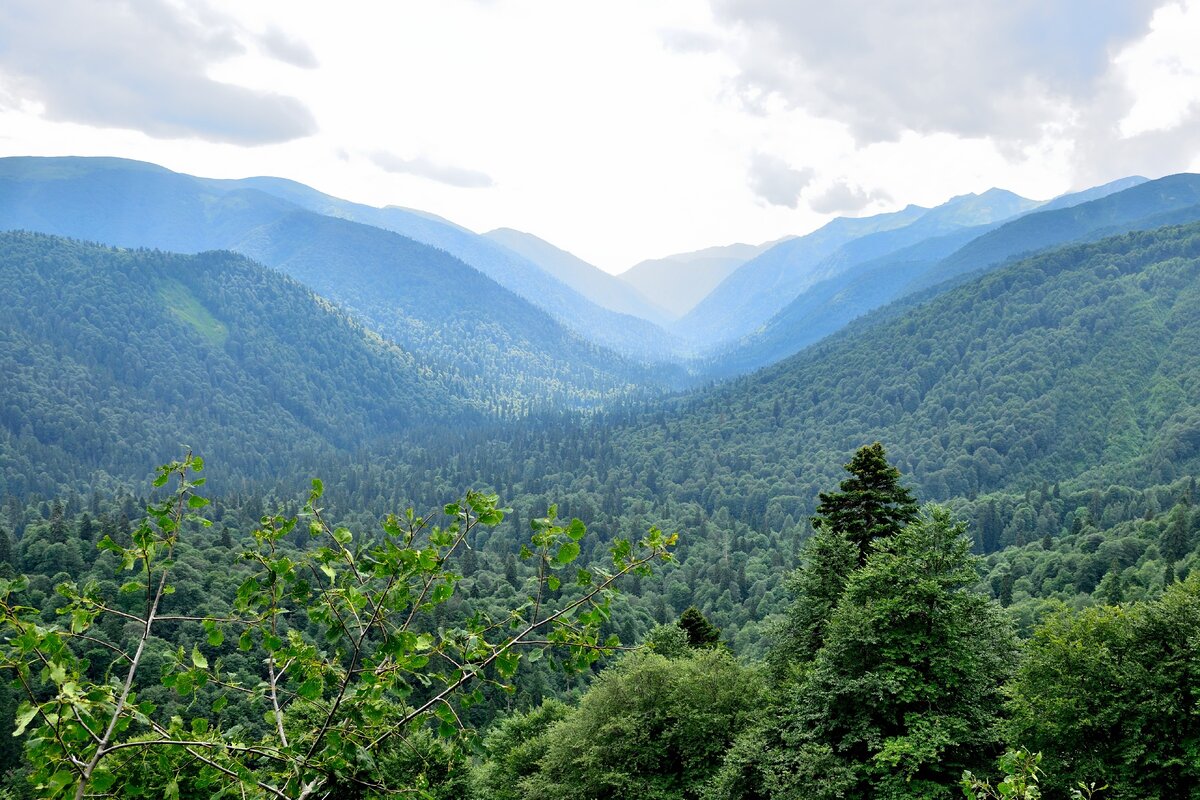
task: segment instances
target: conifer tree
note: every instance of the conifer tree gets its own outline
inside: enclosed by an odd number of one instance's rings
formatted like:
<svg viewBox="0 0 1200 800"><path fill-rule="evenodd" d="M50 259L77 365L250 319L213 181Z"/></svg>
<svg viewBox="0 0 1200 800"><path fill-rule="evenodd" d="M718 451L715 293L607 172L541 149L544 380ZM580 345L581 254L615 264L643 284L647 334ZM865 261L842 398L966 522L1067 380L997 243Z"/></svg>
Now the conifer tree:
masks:
<svg viewBox="0 0 1200 800"><path fill-rule="evenodd" d="M697 607L691 606L682 613L677 624L687 635L689 647L697 649L714 647L720 640L720 629L713 625Z"/></svg>
<svg viewBox="0 0 1200 800"><path fill-rule="evenodd" d="M918 507L908 489L900 485L900 472L888 462L883 446L876 442L860 448L845 468L852 476L841 482L838 492L820 493L816 516L811 520L814 528L827 528L843 536L858 547L860 565L864 563L876 540L893 536L916 518Z"/></svg>

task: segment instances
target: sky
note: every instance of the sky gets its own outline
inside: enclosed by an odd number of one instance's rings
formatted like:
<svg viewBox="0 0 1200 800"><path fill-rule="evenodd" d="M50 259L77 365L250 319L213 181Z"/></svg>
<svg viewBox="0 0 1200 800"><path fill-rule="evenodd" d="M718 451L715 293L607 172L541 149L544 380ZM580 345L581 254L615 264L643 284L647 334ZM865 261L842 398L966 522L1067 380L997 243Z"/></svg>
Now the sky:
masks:
<svg viewBox="0 0 1200 800"><path fill-rule="evenodd" d="M1200 169L1200 0L635 0L398 0L323 2L303 0L5 0L0 5L0 155L105 155L139 159L205 177L283 176L350 200L428 210L479 232L502 226L527 230L615 274L644 259L735 242L759 243L811 231L834 216L872 214L998 186L1038 200L1132 174L1155 176Z"/></svg>

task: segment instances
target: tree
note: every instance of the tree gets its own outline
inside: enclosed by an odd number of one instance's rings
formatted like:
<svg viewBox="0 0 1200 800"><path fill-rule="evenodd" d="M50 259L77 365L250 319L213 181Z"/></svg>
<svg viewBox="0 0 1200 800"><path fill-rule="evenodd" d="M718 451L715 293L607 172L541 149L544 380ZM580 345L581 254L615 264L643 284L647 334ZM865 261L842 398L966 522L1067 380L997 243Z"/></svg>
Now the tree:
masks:
<svg viewBox="0 0 1200 800"><path fill-rule="evenodd" d="M1104 781L1110 788L1104 796L1116 800L1139 798L1194 798L1200 795L1200 720L1194 712L1200 702L1200 576L1193 575L1184 582L1171 584L1158 599L1120 607L1098 606L1073 613L1064 606L1036 628L1011 688L1009 739L1042 752L1047 766L1046 788L1057 797L1082 781Z"/></svg>
<svg viewBox="0 0 1200 800"><path fill-rule="evenodd" d="M819 494L819 503L812 521L814 528L826 527L844 536L858 548L860 565L865 562L876 541L896 535L906 525L917 518L918 506L908 490L900 485L900 472L888 463L884 449L879 442L859 448L845 468L852 476L841 482L838 492Z"/></svg>
<svg viewBox="0 0 1200 800"><path fill-rule="evenodd" d="M1168 564L1173 564L1186 556L1190 549L1191 507L1187 504L1181 501L1172 510L1168 518L1167 525L1161 536L1161 551Z"/></svg>
<svg viewBox="0 0 1200 800"><path fill-rule="evenodd" d="M655 653L639 652L626 655L619 663L599 674L576 708L539 740L539 747L544 753L537 773L521 781L517 795L526 800L591 800L602 797L617 800L690 800L698 796L720 765L722 757L735 738L754 720L762 697L758 681L724 648L694 650L684 658L668 659Z"/></svg>
<svg viewBox="0 0 1200 800"><path fill-rule="evenodd" d="M1 525L0 528L0 577L5 577L15 570L17 560L14 551L13 545L8 533Z"/></svg>
<svg viewBox="0 0 1200 800"><path fill-rule="evenodd" d="M686 633L689 646L693 648L710 648L716 646L720 641L720 629L713 625L697 607L691 606L681 614L677 624Z"/></svg>
<svg viewBox="0 0 1200 800"><path fill-rule="evenodd" d="M568 706L558 700L548 700L528 712L518 712L508 715L489 730L482 743L487 756L471 771L470 781L474 797L478 800L524 800L522 782L539 772L541 759L547 747L546 734L552 725L566 718L571 712Z"/></svg>
<svg viewBox="0 0 1200 800"><path fill-rule="evenodd" d="M475 529L499 525L506 514L495 496L472 492L445 507L442 520L406 513L385 518L381 537L370 543L358 541L349 529L328 523L321 507L322 484L314 482L300 516L263 516L228 617L212 618L164 613L164 599L173 592L174 560L180 538L205 525L200 458L188 455L159 469L155 488L176 482L165 498L152 504L126 544L106 535L97 546L133 576L122 589L141 602L122 611L95 585L62 585L64 625L46 626L38 610L18 604L23 580L0 580L1 668L12 669L26 696L17 714L16 735L24 735L37 791L46 797L103 795L177 797L184 793L277 798L382 797L419 788L420 779L396 752L433 732L450 743L466 737L462 712L482 698L482 685L507 690L522 659L533 661L552 647L565 654L567 668L585 669L618 644L601 635L618 579L627 574L647 574L653 562L667 558L675 539L654 529L637 545L619 539L611 546L611 569L574 567L587 528L578 519L561 525L554 510L532 521L533 536L521 555L536 566L528 602L495 618L481 613L461 624L440 626L434 621L439 608L453 596L458 577L447 565ZM92 680L76 648L99 644L115 652L114 680ZM107 618L138 630L129 650L105 641L100 634ZM300 551L288 546L294 530L308 530L314 545ZM163 693L146 674L149 663L159 663ZM180 633L172 649L163 648L159 637L172 629ZM226 662L244 665L249 675L229 667Z"/></svg>
<svg viewBox="0 0 1200 800"><path fill-rule="evenodd" d="M791 673L797 666L810 662L821 648L829 620L841 598L850 575L857 567L859 551L843 534L826 526L819 526L805 545L801 565L787 580L787 587L795 599L776 635L776 642L769 655L773 673L780 679Z"/></svg>
<svg viewBox="0 0 1200 800"><path fill-rule="evenodd" d="M1011 625L996 604L971 589L977 582L976 565L963 524L953 522L947 510L934 506L902 531L879 542L863 568L853 573L832 617L808 678L801 686L781 737L790 750L791 768L782 771L780 791L787 796L865 798L950 797L964 770L988 764L999 752L1001 687L1014 666L1016 647Z"/></svg>

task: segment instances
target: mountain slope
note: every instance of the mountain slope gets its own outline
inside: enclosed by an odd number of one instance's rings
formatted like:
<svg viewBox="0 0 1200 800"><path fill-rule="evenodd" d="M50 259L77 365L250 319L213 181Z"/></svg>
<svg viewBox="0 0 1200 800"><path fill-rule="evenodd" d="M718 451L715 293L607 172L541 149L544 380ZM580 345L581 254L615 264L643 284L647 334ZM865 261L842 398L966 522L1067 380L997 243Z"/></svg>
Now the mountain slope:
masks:
<svg viewBox="0 0 1200 800"><path fill-rule="evenodd" d="M481 404L504 413L523 413L533 401L593 404L602 398L625 394L649 375L647 370L583 340L542 311L446 253L382 229L307 212L284 199L230 183L197 179L150 165L114 159L19 159L0 159L0 229L24 228L130 247L145 246L186 253L212 249L233 249L312 282L326 296L366 314L372 325L432 361L432 368L456 375L461 392Z"/></svg>
<svg viewBox="0 0 1200 800"><path fill-rule="evenodd" d="M429 358L436 372L455 375L466 392L488 402L492 410L506 416L523 413L529 404L596 403L610 395L633 392L633 382L654 380L650 372L572 334L552 318L453 257L402 236L359 223L298 211L259 229L238 244L237 249L292 276L355 312L388 338Z"/></svg>
<svg viewBox="0 0 1200 800"><path fill-rule="evenodd" d="M920 289L1009 258L1065 243L1120 233L1137 226L1137 220L1200 204L1200 175L1182 173L1147 182L1090 202L1031 215L1014 221L978 238L947 258L911 284L911 289Z"/></svg>
<svg viewBox="0 0 1200 800"><path fill-rule="evenodd" d="M577 333L592 341L638 359L653 360L670 359L676 351L670 336L655 324L644 319L603 308L526 258L486 238L434 215L395 206L377 208L335 198L299 183L279 178L262 177L228 181L205 181L208 185L228 190L234 188L252 188L286 200L316 213L350 220L395 232L449 253L550 314Z"/></svg>
<svg viewBox="0 0 1200 800"><path fill-rule="evenodd" d="M837 479L837 467L863 442L883 441L899 467L928 499L944 499L1063 481L1086 487L1159 485L1200 468L1200 257L1200 224L1131 234L1049 252L997 269L896 316L865 320L775 366L632 418L599 420L590 429L548 429L522 443L523 456L544 459L546 478L530 477L486 456L471 465L515 493L585 486L600 508L610 494L657 509L696 507L708 516L722 511L751 527L779 530L785 516L798 521L811 513L816 494Z"/></svg>
<svg viewBox="0 0 1200 800"><path fill-rule="evenodd" d="M972 226L987 225L1033 210L1038 203L1004 190L991 189L983 193L958 196L930 210L912 205L900 212L859 219L837 219L812 234L782 243L740 268L674 328L683 335L690 335L709 347L741 338L755 331L807 289L859 265L928 239Z"/></svg>
<svg viewBox="0 0 1200 800"><path fill-rule="evenodd" d="M672 318L678 318L689 311L726 278L741 266L783 240L758 245L736 244L714 247L640 262L618 276L633 286L646 297L653 298L668 311Z"/></svg>
<svg viewBox="0 0 1200 800"><path fill-rule="evenodd" d="M146 250L119 250L36 234L3 233L0 242L0 372L0 495L54 491L62 481L80 481L91 489L113 479L141 478L152 465L180 456L183 442L221 464L221 474L268 481L290 469L305 473L332 455L411 435L425 426L460 424L479 418L446 382L420 368L411 355L371 333L295 281L231 253L214 252L185 256Z"/></svg>
<svg viewBox="0 0 1200 800"><path fill-rule="evenodd" d="M627 314L658 323L670 315L631 285L575 256L531 234L507 228L501 228L485 233L485 237L525 258L601 307L623 314Z"/></svg>
<svg viewBox="0 0 1200 800"><path fill-rule="evenodd" d="M910 206L901 211L864 218L838 218L806 236L785 240L744 264L723 281L698 304L671 327L672 331L702 347L709 347L724 341L734 340L754 330L818 278L812 274L812 268L849 241L869 234L910 224L926 212L924 208Z"/></svg>
<svg viewBox="0 0 1200 800"><path fill-rule="evenodd" d="M960 228L952 232L926 239L882 257L858 264L839 275L816 284L801 294L776 315L764 328L713 359L712 374L729 375L747 372L786 357L838 330L860 315L891 302L929 284L928 274L941 274L940 261L960 258L958 253L989 232L1013 226L1018 229L1030 223L1015 224L1020 220L1074 207L1113 195L1112 203L1122 202L1114 195L1147 182L1134 176L1077 193L1064 195L1010 222L1003 221ZM1142 218L1128 220L1121 230L1104 227L1108 234L1129 230L1143 230L1200 219L1200 215L1179 215L1169 218L1161 217L1158 212L1174 204L1162 206L1142 199L1140 209L1156 212ZM1062 239L1048 239L1058 246L1079 239L1077 227L1066 224L1057 229ZM976 269L995 266L995 262L976 261L973 265ZM925 224L932 212L909 229ZM1097 234L1082 237L1086 239L1100 238ZM1053 222L1045 230L1056 230ZM1062 219L1062 215L1053 214L1052 219ZM857 245L868 237L850 244Z"/></svg>

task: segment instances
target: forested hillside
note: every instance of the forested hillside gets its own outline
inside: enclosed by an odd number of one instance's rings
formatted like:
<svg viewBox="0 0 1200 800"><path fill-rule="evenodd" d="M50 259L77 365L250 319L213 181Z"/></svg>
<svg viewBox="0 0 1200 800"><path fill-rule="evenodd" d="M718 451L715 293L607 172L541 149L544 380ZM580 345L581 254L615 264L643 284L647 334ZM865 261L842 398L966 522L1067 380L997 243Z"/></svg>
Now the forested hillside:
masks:
<svg viewBox="0 0 1200 800"><path fill-rule="evenodd" d="M201 449L229 465L214 483L230 490L251 479L273 483L283 472L435 427L463 424L480 418L454 381L363 327L295 281L227 252L185 256L146 250L118 250L36 234L0 233L0 371L0 493L7 495L55 494L64 483L106 493L147 473L148 465L177 453L182 443Z"/></svg>
<svg viewBox="0 0 1200 800"><path fill-rule="evenodd" d="M929 497L942 499L1056 481L1145 485L1174 479L1197 465L1200 350L1199 227L1194 225L1133 234L1046 253L997 270L877 325L869 317L839 335L769 369L626 420L598 420L591 426L522 433L521 450L549 466L550 483L572 487L608 474L621 481L623 496L696 502L710 514L721 508L752 524L772 527L788 513L798 520L812 511L808 500L789 505L781 497L812 498L835 464L864 439L890 441L896 462ZM479 467L503 485L526 485L520 471L501 461Z"/></svg>
<svg viewBox="0 0 1200 800"><path fill-rule="evenodd" d="M504 382L515 361L489 348L455 350L457 341L531 308L509 292L489 308L437 306L444 280L495 286L465 265L386 230L292 209L247 233L245 246L296 279L223 251L180 255L17 233L0 235L0 348L4 511L0 517L0 600L13 631L18 661L47 647L54 657L36 692L120 674L151 581L114 582L120 563L149 565L158 547L172 548L173 594L161 597L169 624L149 639L131 722L148 736L192 736L178 760L100 775L100 786L202 793L240 757L241 735L264 743L275 767L246 762L257 787L303 780L364 790L418 784L441 798L553 798L657 794L669 798L948 796L965 770L992 776L1005 747L1017 748L1001 769L1028 771L1029 746L1045 754L1045 786L1063 794L1079 780L1111 781L1113 800L1190 795L1188 717L1140 714L1145 705L1189 703L1176 687L1189 662L1153 655L1172 644L1165 627L1200 628L1195 571L1200 549L1194 485L1200 457L1200 223L1153 229L1038 253L872 313L778 365L723 385L583 416L528 404L545 385ZM130 490L152 463L178 455L187 445L209 458L217 504L184 546L173 538L191 501L161 505ZM553 361L531 350L564 329L539 314L513 339L489 332L580 402L605 396L577 361L611 356L566 337L557 353L583 346L578 360ZM56 737L26 709L12 712L35 734L27 767L43 787L76 785ZM50 630L64 608L91 648L67 657ZM868 703L894 672L938 711L904 701ZM917 646L925 601L942 607L936 659ZM1069 661L1076 642L1120 652L1121 670ZM474 531L469 547L423 518L437 506ZM384 747L395 708L414 737L405 751ZM194 767L188 747L224 748L216 772ZM495 633L542 614L546 638ZM323 594L327 609L290 620L280 603L306 603ZM404 616L403 636L373 629L385 606ZM455 743L473 725L489 730L476 757ZM255 607L258 638L221 630ZM294 491L312 475L335 478L305 504ZM407 268L403 289L387 290L391 272L416 260L444 273ZM893 516L862 510L882 485ZM641 539L660 566L652 576L631 549ZM1069 685L1100 675L1106 690L1075 695ZM607 564L617 565L626 595L607 594ZM1081 761L1078 748L1099 734L1112 743ZM137 528L138 508L151 501L151 526ZM437 325L409 310L442 307ZM919 516L915 498L946 503ZM1065 704L1039 716L1049 691ZM473 386L473 375L492 373L493 389ZM616 640L649 648L622 657ZM374 679L352 665L376 657ZM411 588L386 601L397 575ZM845 462L853 477L831 493ZM561 627L556 607L581 616ZM455 693L481 674L480 692ZM517 657L517 645L554 657Z"/></svg>
<svg viewBox="0 0 1200 800"><path fill-rule="evenodd" d="M618 399L680 379L682 371L652 369L588 341L542 310L446 252L375 226L310 213L289 201L237 183L207 181L138 162L115 159L0 159L0 229L24 229L91 240L123 247L154 247L188 253L221 248L241 252L302 280L328 298L358 313L362 321L459 380L459 384L480 407L504 415L519 415L536 405L594 405L601 399Z"/></svg>
<svg viewBox="0 0 1200 800"><path fill-rule="evenodd" d="M316 213L350 220L395 232L450 254L546 312L576 333L594 342L640 359L659 360L670 358L676 348L671 336L656 325L627 308L611 308L585 290L589 283L578 285L522 254L435 215L396 206L377 208L335 198L293 181L270 177L235 180L200 179L207 186L228 189L254 189L288 201Z"/></svg>
<svg viewBox="0 0 1200 800"><path fill-rule="evenodd" d="M1146 230L1200 220L1200 207L1193 203L1198 176L1179 175L1149 182L1139 178L1125 179L1060 197L1041 206L1008 204L1008 210L1022 209L1009 222L1001 217L977 224L959 208L972 203L951 201L905 228L865 237L848 244L843 250L869 257L851 258L841 273L816 282L796 297L759 330L709 358L708 374L726 376L748 372L787 357L839 330L863 314L914 293L949 288L958 279L997 266L1009 258L1079 241L1089 241L1131 230ZM924 237L914 234L918 229L929 233Z"/></svg>

